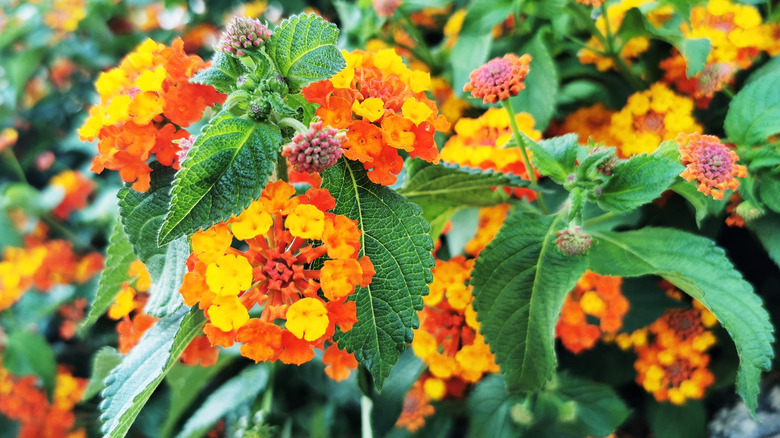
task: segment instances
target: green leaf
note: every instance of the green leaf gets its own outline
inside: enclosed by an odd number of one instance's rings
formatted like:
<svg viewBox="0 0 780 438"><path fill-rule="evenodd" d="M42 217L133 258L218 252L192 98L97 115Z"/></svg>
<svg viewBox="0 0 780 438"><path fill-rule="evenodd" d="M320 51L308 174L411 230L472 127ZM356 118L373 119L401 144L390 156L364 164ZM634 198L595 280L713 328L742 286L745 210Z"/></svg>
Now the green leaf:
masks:
<svg viewBox="0 0 780 438"><path fill-rule="evenodd" d="M780 215L768 211L767 214L759 218L748 221L746 221L746 226L755 233L770 257L779 268L780 266Z"/></svg>
<svg viewBox="0 0 780 438"><path fill-rule="evenodd" d="M341 159L337 165L323 173L323 185L336 199L335 214L341 214L357 221L361 232L361 254L370 257L376 272L371 285L359 289L350 299L356 300L358 321L349 332L335 334L340 347L354 353L357 359L368 368L373 376L376 389L380 390L392 367L413 337L412 330L420 325L416 311L423 309L422 297L427 293L427 286L432 280L431 270L434 265L432 240L429 234L429 225L421 216L421 209L389 188L375 184L369 180L361 163Z"/></svg>
<svg viewBox="0 0 780 438"><path fill-rule="evenodd" d="M591 249L590 269L602 275L614 275L628 277L652 274L659 275L705 305L716 317L734 340L740 359L737 381L737 390L751 412L755 412L761 370L769 369L773 355L773 328L759 297L726 257L724 251L708 239L677 230L665 228L646 228L639 230L619 233L611 232L592 232L597 241Z"/></svg>
<svg viewBox="0 0 780 438"><path fill-rule="evenodd" d="M122 362L122 356L114 347L102 347L95 355L92 362L92 372L86 389L82 398L83 401L89 400L105 388L104 381L111 371Z"/></svg>
<svg viewBox="0 0 780 438"><path fill-rule="evenodd" d="M427 366L416 356L412 350L408 348L400 357L397 363L393 366L392 371L385 382L385 389L379 394L372 394L373 405L371 422L375 436L379 437L384 436L393 428L396 421L402 412L403 404L406 395L414 383Z"/></svg>
<svg viewBox="0 0 780 438"><path fill-rule="evenodd" d="M22 331L17 331L8 335L5 342L5 349L2 356L2 364L8 372L17 376L34 375L40 377L48 394L52 394L55 386L57 371L57 366L55 356L51 347L43 336L37 333Z"/></svg>
<svg viewBox="0 0 780 438"><path fill-rule="evenodd" d="M512 418L514 406L520 406L517 399L507 393L504 378L499 375L488 375L480 381L469 396L467 403L467 410L471 417L467 434L467 438L480 438L484 437L499 438L512 438L521 436L520 429Z"/></svg>
<svg viewBox="0 0 780 438"><path fill-rule="evenodd" d="M533 391L541 388L553 374L557 363L554 348L554 330L565 297L586 270L587 256L567 256L555 246L556 232L565 226L560 217L546 217L523 211L517 211L509 216L495 238L483 251L477 260L472 277L474 302L482 332L505 376L510 391Z"/></svg>
<svg viewBox="0 0 780 438"><path fill-rule="evenodd" d="M227 366L233 363L237 357L229 354L228 350L221 350L216 364L207 367L186 365L181 363L175 365L166 376L165 380L170 390L170 408L167 412L165 420L159 434L164 437L170 437L180 418L187 410L203 389L211 383L211 379Z"/></svg>
<svg viewBox="0 0 780 438"><path fill-rule="evenodd" d="M217 50L211 60L211 66L204 70L197 72L189 81L193 83L213 86L218 91L222 93L229 93L235 89L238 77L248 72L242 63L234 56L218 51Z"/></svg>
<svg viewBox="0 0 780 438"><path fill-rule="evenodd" d="M435 165L419 160L408 160L406 166L407 177L403 188L397 192L423 208L423 216L434 228L434 224L443 226L447 219L456 211L461 208L490 206L506 202L508 197L500 186L526 186L528 182L519 178L511 178L504 174L476 169L462 168L456 165Z"/></svg>
<svg viewBox="0 0 780 438"><path fill-rule="evenodd" d="M93 325L111 306L120 292L123 283L129 280L129 266L136 258L131 244L119 220L117 220L109 240L106 255L105 269L101 273L95 298L91 305L86 317L79 327L79 333L83 336L87 328Z"/></svg>
<svg viewBox="0 0 780 438"><path fill-rule="evenodd" d="M173 184L171 205L158 237L158 245L164 245L183 235L188 235L222 221L238 213L259 197L273 169L282 139L279 128L272 124L256 122L223 114L210 123L198 137L192 149L182 164L181 170L177 173Z"/></svg>
<svg viewBox="0 0 780 438"><path fill-rule="evenodd" d="M464 85L468 82L470 73L488 60L491 53L491 47L493 42L492 27L502 22L511 14L514 2L510 0L477 0L470 3L463 24L456 43L451 52L450 60L453 71L453 90L462 90Z"/></svg>
<svg viewBox="0 0 780 438"><path fill-rule="evenodd" d="M107 438L120 438L125 436L144 405L193 338L199 334L206 320L201 310L181 308L175 313L161 319L143 335L140 341L110 374L106 380L106 388L101 394L105 400L100 404L103 435Z"/></svg>
<svg viewBox="0 0 780 438"><path fill-rule="evenodd" d="M346 63L341 53L335 45L338 38L339 31L335 24L327 22L315 14L299 14L290 17L282 22L275 30L267 46L269 55L288 82L291 93L296 93L309 83L328 78L346 67Z"/></svg>
<svg viewBox="0 0 780 438"><path fill-rule="evenodd" d="M193 414L183 427L177 438L197 438L202 436L221 418L233 411L238 406L251 403L266 386L270 377L266 364L258 365L253 364L215 390Z"/></svg>
<svg viewBox="0 0 780 438"><path fill-rule="evenodd" d="M535 118L535 128L544 131L547 127L555 111L556 100L559 87L557 70L549 51L543 40L544 32L539 32L531 41L520 49L519 53L526 53L532 56L529 72L525 80L526 88L510 99L515 112L528 112Z"/></svg>
<svg viewBox="0 0 780 438"><path fill-rule="evenodd" d="M750 146L765 143L767 138L780 132L780 75L766 75L744 87L730 102L729 109L724 122L724 129L730 141L740 146Z"/></svg>
<svg viewBox="0 0 780 438"><path fill-rule="evenodd" d="M653 401L649 402L647 408L647 415L649 426L654 436L668 438L702 438L707 436L707 413L704 405L701 401L693 400L688 400L682 405L674 405L670 403L660 403Z"/></svg>
<svg viewBox="0 0 780 438"><path fill-rule="evenodd" d="M658 197L673 184L676 178L685 168L682 164L661 157L643 154L634 156L628 160L620 163L616 166L610 179L603 185L601 194L597 200L598 205L605 210L617 213L626 213L645 204L650 202Z"/></svg>
<svg viewBox="0 0 780 438"><path fill-rule="evenodd" d="M579 436L606 436L612 433L628 416L630 411L625 404L618 396L610 385L594 382L564 374L559 374L554 390L556 394L564 400L574 402L573 406L575 414L573 421L566 421L562 419L556 423L557 427L563 431ZM655 435L660 437L665 435Z"/></svg>
<svg viewBox="0 0 780 438"><path fill-rule="evenodd" d="M170 189L176 172L171 168L153 162L150 189L144 193L137 192L126 184L118 193L120 213L124 229L138 258L146 265L152 280L152 287L149 292L151 296L144 309L145 312L156 317L163 317L176 311L184 303L179 291L186 268L186 261L190 251L189 244L185 236L159 248L156 243L158 234L170 204Z"/></svg>
<svg viewBox="0 0 780 438"><path fill-rule="evenodd" d="M777 213L780 213L780 174L764 173L756 183L760 199L768 208Z"/></svg>
<svg viewBox="0 0 780 438"><path fill-rule="evenodd" d="M532 154L531 160L534 167L544 176L548 176L558 183L563 184L566 180L568 176L574 172L579 148L577 134L567 134L565 135L535 142L527 138Z"/></svg>

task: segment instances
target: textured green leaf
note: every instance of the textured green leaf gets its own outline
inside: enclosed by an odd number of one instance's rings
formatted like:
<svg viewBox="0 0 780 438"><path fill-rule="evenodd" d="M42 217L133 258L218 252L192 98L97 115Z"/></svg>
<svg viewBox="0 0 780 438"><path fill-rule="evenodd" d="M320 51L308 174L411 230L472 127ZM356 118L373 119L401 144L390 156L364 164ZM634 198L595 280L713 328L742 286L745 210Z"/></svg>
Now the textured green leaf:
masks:
<svg viewBox="0 0 780 438"><path fill-rule="evenodd" d="M682 180L671 186L673 191L683 197L694 207L695 213L696 226L701 227L702 222L706 217L717 214L723 211L727 199L719 201L705 195L697 190L697 185L695 181L690 182Z"/></svg>
<svg viewBox="0 0 780 438"><path fill-rule="evenodd" d="M264 390L268 382L269 374L267 366L263 364L250 366L215 390L193 414L184 425L177 438L197 438L203 436L218 420L231 412L238 406L252 402L260 392Z"/></svg>
<svg viewBox="0 0 780 438"><path fill-rule="evenodd" d="M54 353L51 347L43 336L37 333L22 331L17 331L8 335L5 341L5 348L2 355L2 365L10 373L18 376L33 375L40 377L47 392L51 395L55 385L57 370L57 366Z"/></svg>
<svg viewBox="0 0 780 438"><path fill-rule="evenodd" d="M519 53L526 53L532 56L529 72L525 80L526 88L510 100L515 112L528 112L535 118L535 128L544 131L547 127L555 111L557 95L559 87L557 70L549 51L543 40L544 33L540 32L527 44L520 49Z"/></svg>
<svg viewBox="0 0 780 438"><path fill-rule="evenodd" d="M432 281L431 269L434 265L432 240L429 234L429 225L421 216L421 209L389 188L375 184L369 180L361 163L341 159L337 165L323 173L323 186L337 199L334 213L341 214L356 220L362 233L361 254L368 255L375 267L376 273L371 284L365 288L359 288L351 298L356 301L358 321L350 331L336 335L339 346L355 354L356 358L369 369L373 376L376 388L380 390L392 367L413 337L412 329L419 326L417 311L422 309L422 298L427 292L427 284Z"/></svg>
<svg viewBox="0 0 780 438"><path fill-rule="evenodd" d="M346 63L342 55L335 45L338 38L338 29L333 23L329 23L315 14L300 14L289 17L277 27L268 43L268 54L275 63L281 73L287 80L291 93L296 93L309 83L328 78L346 67Z"/></svg>
<svg viewBox="0 0 780 438"><path fill-rule="evenodd" d="M273 124L253 122L249 120L222 114L210 123L198 137L192 149L182 164L182 168L176 175L173 185L171 206L160 231L157 244L164 245L183 235L188 235L222 221L238 213L259 197L273 169L282 139L279 128Z"/></svg>
<svg viewBox="0 0 780 438"><path fill-rule="evenodd" d="M186 268L186 260L190 252L187 238L183 236L168 244L158 248L156 243L158 234L170 204L170 188L174 179L175 171L158 163L152 163L151 189L144 193L136 192L127 184L118 192L121 219L126 233L138 258L146 265L152 280L152 287L149 292L150 297L143 311L159 318L176 311L184 303L179 291Z"/></svg>
<svg viewBox="0 0 780 438"><path fill-rule="evenodd" d="M673 184L676 178L685 168L682 164L657 156L643 154L634 156L629 159L618 164L615 168L612 176L602 188L602 192L597 201L598 205L605 210L617 213L626 213L647 203L658 197Z"/></svg>
<svg viewBox="0 0 780 438"><path fill-rule="evenodd" d="M701 401L695 400L688 400L682 405L676 405L669 403L659 403L654 401L648 402L647 413L648 423L654 436L668 438L702 438L707 436L707 413L704 405Z"/></svg>
<svg viewBox="0 0 780 438"><path fill-rule="evenodd" d="M780 266L780 214L769 212L760 218L745 222L746 226L753 231L761 242L770 257L779 268Z"/></svg>
<svg viewBox="0 0 780 438"><path fill-rule="evenodd" d="M475 299L474 303L481 326L481 330L505 376L511 391L532 391L541 388L553 374L557 362L554 349L554 330L565 297L586 269L587 256L566 256L555 246L556 232L565 226L560 217L545 217L525 211L517 211L509 216L495 238L481 253L475 266L472 279Z"/></svg>
<svg viewBox="0 0 780 438"><path fill-rule="evenodd" d="M737 390L751 412L755 412L761 371L769 369L773 355L773 328L758 296L726 257L724 251L708 239L677 230L664 228L645 228L640 230L619 233L611 232L592 232L597 241L591 249L590 268L599 274L629 277L652 274L661 276L706 306L716 317L734 340L740 359L737 381Z"/></svg>
<svg viewBox="0 0 780 438"><path fill-rule="evenodd" d="M129 280L128 273L130 265L136 258L131 244L119 220L117 220L109 240L106 255L105 269L101 273L95 298L86 316L79 329L79 333L83 335L84 331L95 323L109 308L114 302L116 297L120 292L123 283Z"/></svg>
<svg viewBox="0 0 780 438"><path fill-rule="evenodd" d="M398 192L423 208L423 217L430 222L433 228L435 223L441 225L456 211L461 208L490 206L506 202L508 198L503 190L494 188L504 186L525 186L528 182L517 178L511 178L503 174L492 172L447 165L433 165L420 160L409 160L406 167L407 175L404 185Z"/></svg>
<svg viewBox="0 0 780 438"><path fill-rule="evenodd" d="M104 399L100 404L103 435L108 438L120 438L125 436L144 405L167 373L173 366L192 339L200 333L205 320L202 311L196 308L191 309L181 308L175 313L161 319L145 333L139 342L122 361L109 375L105 382L107 386L101 394Z"/></svg>
<svg viewBox="0 0 780 438"><path fill-rule="evenodd" d="M225 93L229 93L236 88L236 81L238 77L248 72L242 63L234 56L218 51L217 50L211 60L211 66L204 70L197 72L190 80L190 82L200 84L213 86L220 92Z"/></svg>
<svg viewBox="0 0 780 438"><path fill-rule="evenodd" d="M566 135L540 141L538 143L528 139L528 143L532 154L531 160L534 167L544 176L548 176L560 184L563 184L568 176L574 172L579 148L577 134L566 134Z"/></svg>
<svg viewBox="0 0 780 438"><path fill-rule="evenodd" d="M95 354L92 363L92 369L87 388L85 390L82 400L89 400L105 388L104 380L109 374L122 360L122 356L114 347L103 347Z"/></svg>
<svg viewBox="0 0 780 438"><path fill-rule="evenodd" d="M756 183L760 199L768 208L777 213L780 213L780 174L764 173Z"/></svg>
<svg viewBox="0 0 780 438"><path fill-rule="evenodd" d="M780 133L780 75L766 75L744 87L730 102L729 109L724 122L724 129L730 141L742 146L748 146L760 144L766 142L767 137Z"/></svg>

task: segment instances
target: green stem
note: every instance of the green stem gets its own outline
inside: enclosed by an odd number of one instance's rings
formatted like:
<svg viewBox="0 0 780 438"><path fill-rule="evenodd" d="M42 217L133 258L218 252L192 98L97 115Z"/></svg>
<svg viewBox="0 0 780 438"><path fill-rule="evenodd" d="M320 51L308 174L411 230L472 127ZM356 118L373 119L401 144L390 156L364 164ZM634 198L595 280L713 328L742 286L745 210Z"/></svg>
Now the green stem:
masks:
<svg viewBox="0 0 780 438"><path fill-rule="evenodd" d="M583 226L587 228L587 227L592 226L596 224L601 223L619 216L621 216L613 212L608 212L601 215L584 221Z"/></svg>
<svg viewBox="0 0 780 438"><path fill-rule="evenodd" d="M10 166L20 181L28 183L26 176L22 167L11 148L9 148L2 151L3 157Z"/></svg>
<svg viewBox="0 0 780 438"><path fill-rule="evenodd" d="M605 24L606 32L605 41L606 39L607 51L609 56L613 61L619 73L624 77L634 90L642 90L646 88L645 84L635 75L625 61L620 55L620 50L623 48L617 49L615 46L614 38L608 17L608 9L605 1L601 6L602 13Z"/></svg>
<svg viewBox="0 0 780 438"><path fill-rule="evenodd" d="M726 87L721 90L731 99L735 98L735 94L730 88Z"/></svg>
<svg viewBox="0 0 780 438"><path fill-rule="evenodd" d="M282 154L278 154L277 159L276 168L277 178L285 182L288 182L288 174L287 157L283 156Z"/></svg>
<svg viewBox="0 0 780 438"><path fill-rule="evenodd" d="M291 128L297 132L303 134L307 133L309 128L307 127L301 122L293 118L288 117L282 119L277 122L280 126Z"/></svg>
<svg viewBox="0 0 780 438"><path fill-rule="evenodd" d="M65 237L69 240L73 242L77 247L87 247L88 243L78 236L72 231L64 226L56 219L52 217L50 213L46 213L39 216L39 219L43 221L48 227L52 229L57 233Z"/></svg>
<svg viewBox="0 0 780 438"><path fill-rule="evenodd" d="M515 118L515 113L512 107L511 101L508 99L504 99L501 103L509 115L510 124L515 140L518 144L529 179L534 186L538 186L538 180L532 167L526 150L527 146L527 141L520 131ZM546 215L548 212L541 193L537 191L537 201L541 212Z"/></svg>
<svg viewBox="0 0 780 438"><path fill-rule="evenodd" d="M405 29L416 42L416 47L412 50L415 56L417 57L427 65L433 68L435 64L433 56L429 50L428 47L419 31L411 21L407 14L401 14Z"/></svg>
<svg viewBox="0 0 780 438"><path fill-rule="evenodd" d="M369 396L363 395L361 397L361 438L373 438L373 432L371 422L371 412L373 408L373 402Z"/></svg>

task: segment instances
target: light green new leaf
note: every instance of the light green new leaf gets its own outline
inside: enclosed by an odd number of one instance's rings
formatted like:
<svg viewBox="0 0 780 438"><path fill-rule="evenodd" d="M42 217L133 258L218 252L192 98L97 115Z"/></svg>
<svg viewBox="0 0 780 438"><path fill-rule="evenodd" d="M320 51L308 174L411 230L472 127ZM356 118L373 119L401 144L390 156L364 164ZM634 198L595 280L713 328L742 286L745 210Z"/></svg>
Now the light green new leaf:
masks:
<svg viewBox="0 0 780 438"><path fill-rule="evenodd" d="M248 73L247 69L244 66L235 56L218 51L217 50L211 60L211 66L204 70L197 72L189 81L193 83L213 86L218 91L222 93L229 93L236 88L237 78L242 75Z"/></svg>
<svg viewBox="0 0 780 438"><path fill-rule="evenodd" d="M138 258L145 264L152 280L149 299L144 309L145 312L156 317L163 317L176 311L184 302L179 292L186 269L186 260L189 255L190 250L187 238L183 236L159 248L156 243L158 234L170 204L170 189L176 172L171 168L153 162L150 189L144 193L136 192L127 184L118 192L121 219L126 233Z"/></svg>
<svg viewBox="0 0 780 438"><path fill-rule="evenodd" d="M160 231L157 244L164 245L183 235L188 235L222 221L238 213L259 197L274 167L281 142L281 133L277 126L222 114L210 123L199 136L176 176L173 184L171 205Z"/></svg>
<svg viewBox="0 0 780 438"><path fill-rule="evenodd" d="M117 220L109 240L106 255L105 269L101 272L95 297L85 318L79 328L79 334L83 335L86 329L94 324L109 308L114 302L121 289L124 282L129 280L128 273L130 265L136 258L131 244L119 220Z"/></svg>
<svg viewBox="0 0 780 438"><path fill-rule="evenodd" d="M730 102L729 109L724 122L724 129L730 141L740 146L749 146L761 144L766 142L767 137L780 133L780 75L766 75L744 87Z"/></svg>
<svg viewBox="0 0 780 438"><path fill-rule="evenodd" d="M528 54L532 56L529 72L525 80L526 88L510 99L515 112L526 112L531 114L535 121L535 128L544 131L547 127L555 111L556 100L559 87L557 70L549 51L543 40L544 33L540 32L527 44L520 49L519 54Z"/></svg>
<svg viewBox="0 0 780 438"><path fill-rule="evenodd" d="M323 173L323 185L336 199L335 214L341 214L357 221L361 232L361 254L370 257L376 272L371 285L359 289L349 298L356 302L358 321L349 332L335 334L340 347L354 353L357 359L368 368L373 377L376 388L380 390L392 367L413 337L412 329L419 326L417 311L422 309L422 297L427 294L427 286L432 280L431 270L434 265L432 240L429 234L429 225L422 217L420 208L392 190L370 181L361 163L341 159L337 165Z"/></svg>
<svg viewBox="0 0 780 438"><path fill-rule="evenodd" d="M628 416L630 411L623 401L619 398L612 387L606 384L594 382L565 374L558 374L555 387L549 389L562 399L573 402L574 411L576 415L574 421L557 421L556 426L562 430L577 436L606 436L613 432Z"/></svg>
<svg viewBox="0 0 780 438"><path fill-rule="evenodd" d="M654 274L661 276L706 306L717 318L733 339L740 358L740 363L737 378L737 390L751 412L755 412L761 371L769 369L773 355L773 327L759 297L726 257L724 251L708 239L677 230L664 228L646 228L639 230L619 233L613 232L592 232L597 242L591 249L590 269L600 274L628 277Z"/></svg>
<svg viewBox="0 0 780 438"><path fill-rule="evenodd" d="M568 176L574 172L579 148L577 134L567 134L565 135L535 142L527 138L532 154L531 160L533 165L543 176L548 176L560 184L563 184Z"/></svg>
<svg viewBox="0 0 780 438"><path fill-rule="evenodd" d="M467 411L471 416L467 433L467 438L481 438L485 437L498 438L511 438L522 436L519 426L512 418L512 410L515 406L519 406L520 399L507 393L504 379L499 375L489 375L484 378L476 385L467 402Z"/></svg>
<svg viewBox="0 0 780 438"><path fill-rule="evenodd" d="M605 210L617 213L626 213L645 204L650 202L658 197L673 184L676 178L684 169L683 165L663 157L643 154L634 156L629 159L618 164L613 171L613 175L602 188L602 192L597 201L598 205Z"/></svg>
<svg viewBox="0 0 780 438"><path fill-rule="evenodd" d="M177 312L161 319L145 333L139 342L122 361L109 375L105 382L107 386L101 394L104 399L100 405L102 426L101 430L106 438L120 438L125 436L139 413L156 388L194 337L200 334L205 321L202 311L196 308L191 309L181 308Z"/></svg>
<svg viewBox="0 0 780 438"><path fill-rule="evenodd" d="M89 400L105 388L104 380L114 368L120 364L123 356L113 347L103 347L95 354L92 363L92 369L90 378L86 389L82 398L83 401Z"/></svg>
<svg viewBox="0 0 780 438"><path fill-rule="evenodd" d="M287 80L291 93L296 93L309 83L328 78L343 69L346 65L345 59L335 45L338 38L339 31L335 24L326 22L323 18L313 14L299 14L290 17L282 22L275 30L267 45L268 54L275 63L280 72Z"/></svg>
<svg viewBox="0 0 780 438"><path fill-rule="evenodd" d="M492 172L447 165L435 165L419 160L409 160L406 167L407 175L403 188L397 191L408 199L419 205L423 210L423 217L431 223L432 229L437 225L443 226L447 219L460 208L493 206L507 201L508 197L500 186L526 186L528 182L519 178L515 178L499 173Z"/></svg>
<svg viewBox="0 0 780 438"><path fill-rule="evenodd" d="M586 269L588 255L566 256L555 245L556 232L565 227L561 217L545 217L531 212L517 211L508 217L496 237L483 251L477 260L472 277L474 304L482 332L506 378L510 391L532 391L542 388L553 374L557 363L554 348L554 330L565 297Z"/></svg>
<svg viewBox="0 0 780 438"><path fill-rule="evenodd" d="M268 367L264 364L250 366L215 390L212 393L194 413L184 425L177 438L198 438L202 436L221 418L233 411L238 406L252 402L260 392L264 390L267 384L269 376Z"/></svg>

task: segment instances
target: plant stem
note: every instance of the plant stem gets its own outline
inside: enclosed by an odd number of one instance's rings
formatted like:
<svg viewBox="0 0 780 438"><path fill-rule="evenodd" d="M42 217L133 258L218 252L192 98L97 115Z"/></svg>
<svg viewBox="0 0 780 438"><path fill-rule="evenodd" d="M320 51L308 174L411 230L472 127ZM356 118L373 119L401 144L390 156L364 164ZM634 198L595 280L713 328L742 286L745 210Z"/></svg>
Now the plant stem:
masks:
<svg viewBox="0 0 780 438"><path fill-rule="evenodd" d="M8 164L9 164L13 171L21 182L28 183L25 173L18 160L10 147L2 151L3 157Z"/></svg>
<svg viewBox="0 0 780 438"><path fill-rule="evenodd" d="M613 61L618 71L629 83L636 91L641 90L646 88L642 81L634 74L624 60L620 55L620 49L616 49L614 42L614 37L608 17L608 9L605 2L601 6L602 15L605 23L606 34L605 39L609 56Z"/></svg>
<svg viewBox="0 0 780 438"><path fill-rule="evenodd" d="M282 119L277 122L280 126L292 128L297 132L302 134L307 132L308 128L301 122L293 118L287 117Z"/></svg>
<svg viewBox="0 0 780 438"><path fill-rule="evenodd" d="M620 216L613 212L608 212L601 215L584 221L583 225L586 227L594 225L608 220Z"/></svg>
<svg viewBox="0 0 780 438"><path fill-rule="evenodd" d="M371 412L373 408L373 403L370 397L363 395L361 397L361 438L373 438L373 432L371 422Z"/></svg>
<svg viewBox="0 0 780 438"><path fill-rule="evenodd" d="M433 56L429 50L428 47L419 31L411 21L407 14L401 14L405 29L416 42L416 46L412 50L413 54L429 66L434 67L435 65Z"/></svg>
<svg viewBox="0 0 780 438"><path fill-rule="evenodd" d="M288 182L288 174L287 157L283 156L282 154L278 154L277 159L276 168L277 178L285 182Z"/></svg>
<svg viewBox="0 0 780 438"><path fill-rule="evenodd" d="M515 118L515 113L512 107L511 101L508 99L504 99L501 103L509 115L511 129L512 129L515 140L518 144L529 179L534 186L538 186L538 180L531 165L526 149L527 145L527 141L520 131ZM537 191L537 201L541 212L546 215L548 212L541 193Z"/></svg>

